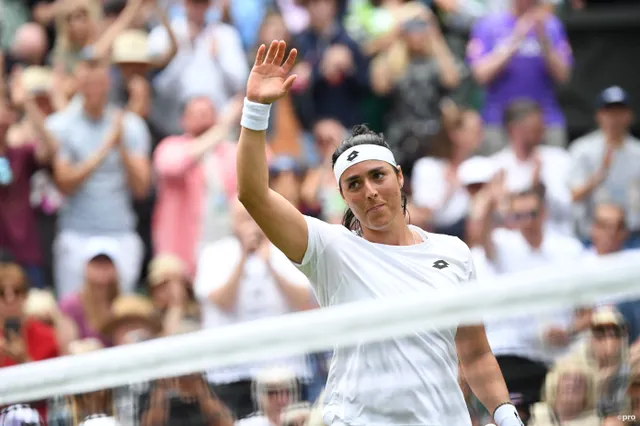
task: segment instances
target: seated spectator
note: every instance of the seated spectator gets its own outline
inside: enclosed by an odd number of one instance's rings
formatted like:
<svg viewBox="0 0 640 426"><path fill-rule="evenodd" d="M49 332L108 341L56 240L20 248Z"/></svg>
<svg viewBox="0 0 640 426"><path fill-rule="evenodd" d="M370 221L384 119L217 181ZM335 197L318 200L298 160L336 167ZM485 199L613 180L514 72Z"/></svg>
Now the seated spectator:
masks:
<svg viewBox="0 0 640 426"><path fill-rule="evenodd" d="M467 48L467 58L470 63L475 80L486 89L486 97L482 115L487 125L487 132L481 154L491 155L503 148L508 143L503 131L502 122L505 110L513 100L525 98L534 100L540 105L546 130L543 140L547 144L564 148L566 144L566 127L565 118L556 99L555 86L569 81L573 62L572 53L561 21L535 0L511 0L512 9L506 12L491 14L478 20L474 26Z"/></svg>
<svg viewBox="0 0 640 426"><path fill-rule="evenodd" d="M411 214L411 221L419 226L433 229L437 232L464 238L465 222L469 205L469 197L458 178L459 167L469 156L475 152L481 141L481 122L477 114L472 111L458 110L455 106L450 113L444 116L441 129L435 140L433 147L427 151L431 154L416 161L411 180L412 192L412 201L416 211Z"/></svg>
<svg viewBox="0 0 640 426"><path fill-rule="evenodd" d="M1 255L0 260L0 330L4 330L0 336L0 368L18 365L57 357L59 353L55 332L52 328L34 319L27 317L24 310L26 297L28 293L28 279L23 269L6 255ZM46 418L46 405L43 401L31 404L36 409L42 418Z"/></svg>
<svg viewBox="0 0 640 426"><path fill-rule="evenodd" d="M282 415L290 404L298 402L299 397L298 392L297 381L295 373L285 368L267 368L260 372L254 380L254 393L253 397L257 404L258 411L251 416L237 422L237 426L284 426L282 422Z"/></svg>
<svg viewBox="0 0 640 426"><path fill-rule="evenodd" d="M155 310L151 301L142 296L134 294L118 296L114 301L110 310L109 319L101 326L100 333L110 340L114 346L119 346L137 343L153 339L161 335L162 329L162 322L160 317Z"/></svg>
<svg viewBox="0 0 640 426"><path fill-rule="evenodd" d="M211 390L205 378L200 373L176 378L156 380L152 385L150 390L141 396L137 405L140 407L140 426L171 425L200 426L234 426L233 416L226 406L221 402Z"/></svg>
<svg viewBox="0 0 640 426"><path fill-rule="evenodd" d="M49 326L55 330L59 351L61 355L66 355L70 353L69 346L71 342L76 341L78 334L77 327L75 323L61 312L54 296L50 291L37 289L31 289L28 294L24 310L26 316Z"/></svg>
<svg viewBox="0 0 640 426"><path fill-rule="evenodd" d="M236 199L232 205L234 235L220 240L205 247L198 262L198 270L195 282L195 293L202 306L204 328L210 329L240 322L255 320L307 309L315 305L308 279L267 239L241 203ZM252 403L251 384L262 367L261 362L208 371L208 380L216 385L216 395L241 419L250 414L255 408ZM304 356L294 356L279 360L271 360L270 365L281 364L292 368L296 377L302 381L311 378L311 372Z"/></svg>
<svg viewBox="0 0 640 426"><path fill-rule="evenodd" d="M574 141L570 148L572 163L570 185L578 232L583 240L588 241L594 215L594 206L601 203L614 203L623 206L630 236L627 246L631 248L640 247L640 170L637 166L640 161L640 141L629 133L633 119L633 114L627 93L619 87L613 86L603 91L598 98L598 110L595 117L600 129Z"/></svg>
<svg viewBox="0 0 640 426"><path fill-rule="evenodd" d="M86 56L76 69L82 98L79 105L50 116L47 121L48 129L54 134L60 145L53 169L56 184L65 197L65 201L59 212L59 232L54 243L55 285L59 297L64 297L77 291L83 283L83 257L87 243L93 237L109 237L117 241L119 247L116 251L120 286L123 292L131 292L137 284L143 261L143 242L136 232L137 220L133 207L133 199L146 199L151 183L151 170L149 157L150 135L145 122L136 114L119 110L110 105L108 100L109 80L107 63L92 56Z"/></svg>
<svg viewBox="0 0 640 426"><path fill-rule="evenodd" d="M187 268L183 261L176 256L168 254L161 254L154 257L149 264L147 282L151 299L156 310L161 313L163 324L163 335L181 334L200 329L200 314L198 305L194 298L193 291Z"/></svg>
<svg viewBox="0 0 640 426"><path fill-rule="evenodd" d="M84 257L84 284L78 292L68 295L61 299L60 306L61 312L74 323L77 333L73 340L98 339L107 347L112 343L107 336L102 335L100 331L109 318L112 306L120 291L118 283L117 245L113 240L102 238L95 238L89 242L85 248Z"/></svg>
<svg viewBox="0 0 640 426"><path fill-rule="evenodd" d="M600 426L600 420L596 412L596 394L594 378L590 371L583 366L577 366L570 363L560 363L547 375L545 383L544 400L534 405L532 409L532 418L528 425L533 426L571 425L582 426Z"/></svg>
<svg viewBox="0 0 640 426"><path fill-rule="evenodd" d="M45 284L42 269L43 258L37 229L35 216L30 203L30 179L37 171L50 165L56 151L56 144L44 128L44 119L33 99L29 97L25 104L27 115L42 137L37 143L30 143L17 146L9 146L7 136L10 127L14 124L16 117L15 112L6 101L0 101L0 207L0 246L8 248L24 269L33 287L44 288Z"/></svg>
<svg viewBox="0 0 640 426"><path fill-rule="evenodd" d="M413 163L417 157L427 151L436 143L433 139L440 130L442 117L441 102L446 94L458 86L460 77L456 63L441 33L437 22L432 13L425 9L421 14L401 22L401 32L404 43L400 50L392 50L386 55L379 56L372 65L371 78L373 90L379 95L389 96L390 108L386 122L385 135L406 177L410 176ZM400 64L404 65L396 68Z"/></svg>
<svg viewBox="0 0 640 426"><path fill-rule="evenodd" d="M571 159L562 147L543 145L544 124L542 112L539 105L529 100L516 100L505 107L504 125L509 144L497 153L491 157L497 169L505 172L504 189L509 192L520 192L540 184L545 186L548 211L547 222L554 231L572 236L571 197L568 186Z"/></svg>
<svg viewBox="0 0 640 426"><path fill-rule="evenodd" d="M235 144L227 141L229 129L236 122L241 102L218 119L216 109L207 97L197 97L188 101L185 107L182 120L185 133L180 136L171 136L161 141L154 154L153 167L157 177L157 200L154 208L152 229L154 253L174 253L187 265L190 276L195 275L196 261L199 250L203 245L227 236L231 233L229 205L236 193ZM179 222L183 224L179 227L174 225Z"/></svg>

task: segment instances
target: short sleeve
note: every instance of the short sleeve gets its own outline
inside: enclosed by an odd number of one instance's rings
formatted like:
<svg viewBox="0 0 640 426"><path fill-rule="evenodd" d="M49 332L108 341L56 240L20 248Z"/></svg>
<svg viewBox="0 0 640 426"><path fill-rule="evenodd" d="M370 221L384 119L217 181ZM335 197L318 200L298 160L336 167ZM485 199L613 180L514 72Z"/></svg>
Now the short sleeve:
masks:
<svg viewBox="0 0 640 426"><path fill-rule="evenodd" d="M472 65L493 50L494 46L494 41L491 35L489 18L484 18L477 21L472 30L466 50L466 58L468 63Z"/></svg>
<svg viewBox="0 0 640 426"><path fill-rule="evenodd" d="M235 238L229 237L211 244L204 248L198 260L196 276L194 282L194 290L197 300L202 301L206 301L212 291L223 286L230 278L237 266L240 259L240 247Z"/></svg>
<svg viewBox="0 0 640 426"><path fill-rule="evenodd" d="M129 152L146 157L148 157L150 153L151 141L151 136L145 121L136 114L128 112L125 118L124 141L126 147Z"/></svg>

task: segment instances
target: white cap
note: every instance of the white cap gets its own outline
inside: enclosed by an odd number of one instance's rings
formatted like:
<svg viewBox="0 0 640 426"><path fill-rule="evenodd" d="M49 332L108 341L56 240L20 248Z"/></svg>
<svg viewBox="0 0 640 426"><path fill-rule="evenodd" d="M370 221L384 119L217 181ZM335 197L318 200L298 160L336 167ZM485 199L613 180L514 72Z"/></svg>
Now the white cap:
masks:
<svg viewBox="0 0 640 426"><path fill-rule="evenodd" d="M117 241L108 237L93 237L88 242L85 248L84 257L86 263L98 256L107 256L115 263L119 253L119 245Z"/></svg>
<svg viewBox="0 0 640 426"><path fill-rule="evenodd" d="M480 184L489 182L495 174L496 168L493 161L486 157L476 156L464 161L459 167L458 172L458 177L462 185Z"/></svg>
<svg viewBox="0 0 640 426"><path fill-rule="evenodd" d="M120 425L115 418L101 415L91 416L85 419L85 421L79 426L120 426Z"/></svg>
<svg viewBox="0 0 640 426"><path fill-rule="evenodd" d="M37 411L28 405L17 404L17 405L10 406L4 409L0 412L0 424L10 426L18 426L25 423L29 424L38 425L42 424L40 417Z"/></svg>

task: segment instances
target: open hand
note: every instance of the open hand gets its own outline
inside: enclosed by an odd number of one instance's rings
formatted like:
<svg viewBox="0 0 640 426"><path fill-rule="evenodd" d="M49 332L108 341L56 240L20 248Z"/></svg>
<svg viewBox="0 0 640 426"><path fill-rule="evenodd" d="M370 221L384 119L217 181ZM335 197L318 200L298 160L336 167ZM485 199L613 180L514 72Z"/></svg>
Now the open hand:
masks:
<svg viewBox="0 0 640 426"><path fill-rule="evenodd" d="M283 41L277 41L273 40L267 52L265 44L259 47L254 65L250 73L247 83L247 99L251 101L266 104L270 104L286 95L294 82L296 77L295 75L288 76L289 73L295 62L297 55L296 49L291 50L287 58L283 63L286 51L286 43Z"/></svg>

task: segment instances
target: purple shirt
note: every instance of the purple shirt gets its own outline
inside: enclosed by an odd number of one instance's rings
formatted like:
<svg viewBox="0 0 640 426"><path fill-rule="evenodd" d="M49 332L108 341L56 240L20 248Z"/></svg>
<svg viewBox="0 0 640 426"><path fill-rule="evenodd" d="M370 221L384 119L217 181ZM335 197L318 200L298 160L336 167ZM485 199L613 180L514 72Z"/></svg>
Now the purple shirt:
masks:
<svg viewBox="0 0 640 426"><path fill-rule="evenodd" d="M541 47L533 29L522 43L518 52L513 56L499 75L485 87L486 93L483 118L490 125L503 124L503 111L510 101L525 98L536 101L543 110L546 124L560 127L565 125L565 119L556 99L554 82L545 63ZM517 21L516 17L509 12L491 15L479 20L474 26L467 49L467 60L472 66L494 50L509 41ZM546 31L553 48L560 53L569 64L573 63L572 53L562 24L557 17L551 16L546 21Z"/></svg>
<svg viewBox="0 0 640 426"><path fill-rule="evenodd" d="M42 254L36 224L35 215L30 204L30 180L32 176L39 168L35 155L35 147L31 144L14 147L7 147L4 153L0 155L8 161L11 171L11 176L7 184L0 183L0 246L8 249L18 262L24 265L39 266L42 260Z"/></svg>
<svg viewBox="0 0 640 426"><path fill-rule="evenodd" d="M86 317L79 293L75 293L64 298L59 305L61 312L69 318L74 321L78 328L78 340L90 338L95 338L101 341L105 347L111 347L111 342L96 331L90 326Z"/></svg>

